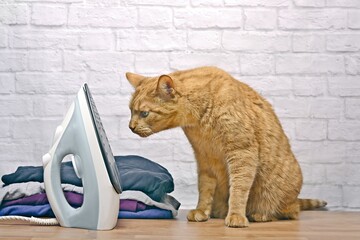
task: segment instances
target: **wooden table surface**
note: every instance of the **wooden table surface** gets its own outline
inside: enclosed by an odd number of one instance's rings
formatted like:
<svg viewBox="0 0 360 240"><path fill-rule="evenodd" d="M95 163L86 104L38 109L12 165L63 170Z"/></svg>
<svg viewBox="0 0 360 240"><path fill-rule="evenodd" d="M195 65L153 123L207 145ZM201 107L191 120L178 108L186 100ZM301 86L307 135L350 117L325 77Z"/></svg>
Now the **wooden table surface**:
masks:
<svg viewBox="0 0 360 240"><path fill-rule="evenodd" d="M186 217L187 210L181 210L177 219L167 220L136 220L124 219L118 220L117 226L112 231L96 231L55 226L44 226L30 225L26 223L19 224L18 222L0 222L0 239L119 239L154 239L158 240L179 239L183 240L202 239L250 239L265 240L278 239L282 240L289 239L322 239L331 240L360 239L360 212L311 211L301 213L300 220L292 221L282 221L263 223L251 223L250 227L241 229L227 228L224 224L224 220L220 219L211 219L207 222L201 223L187 222Z"/></svg>

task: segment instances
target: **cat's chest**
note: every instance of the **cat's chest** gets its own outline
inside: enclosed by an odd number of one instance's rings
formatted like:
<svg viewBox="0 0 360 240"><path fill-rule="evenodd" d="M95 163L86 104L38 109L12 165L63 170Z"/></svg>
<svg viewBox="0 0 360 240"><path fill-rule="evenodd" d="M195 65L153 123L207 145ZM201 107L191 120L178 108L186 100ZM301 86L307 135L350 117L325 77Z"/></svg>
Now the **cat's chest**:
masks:
<svg viewBox="0 0 360 240"><path fill-rule="evenodd" d="M185 135L186 135L193 147L195 151L200 151L206 153L206 155L211 155L215 157L220 158L223 156L223 143L219 138L215 132L211 131L211 129L205 129L198 127L193 127L189 128L184 128Z"/></svg>

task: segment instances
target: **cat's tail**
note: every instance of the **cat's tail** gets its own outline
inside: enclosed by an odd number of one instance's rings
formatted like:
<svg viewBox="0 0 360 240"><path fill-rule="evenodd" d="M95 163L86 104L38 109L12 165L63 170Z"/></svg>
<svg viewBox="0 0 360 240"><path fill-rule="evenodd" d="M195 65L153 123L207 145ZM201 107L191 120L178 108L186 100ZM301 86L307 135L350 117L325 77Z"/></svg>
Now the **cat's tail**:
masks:
<svg viewBox="0 0 360 240"><path fill-rule="evenodd" d="M325 207L327 204L327 202L322 200L316 199L298 199L298 202L301 210L312 210L312 209Z"/></svg>

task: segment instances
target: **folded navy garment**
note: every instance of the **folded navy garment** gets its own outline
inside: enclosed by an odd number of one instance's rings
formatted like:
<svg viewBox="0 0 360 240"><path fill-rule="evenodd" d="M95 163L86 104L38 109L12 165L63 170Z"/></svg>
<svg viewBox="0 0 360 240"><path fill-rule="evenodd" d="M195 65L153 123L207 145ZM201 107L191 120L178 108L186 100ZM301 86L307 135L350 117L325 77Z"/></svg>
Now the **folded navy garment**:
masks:
<svg viewBox="0 0 360 240"><path fill-rule="evenodd" d="M133 190L142 191L155 201L160 201L164 197L166 193L171 193L174 189L173 178L166 168L148 159L138 156L131 155L127 156L114 156L120 175L120 179L122 190ZM14 183L28 182L30 181L43 182L43 166L21 166L13 173L2 176L2 180L5 185L8 185ZM71 184L78 186L82 186L82 181L77 177L71 162L65 162L61 164L61 182Z"/></svg>

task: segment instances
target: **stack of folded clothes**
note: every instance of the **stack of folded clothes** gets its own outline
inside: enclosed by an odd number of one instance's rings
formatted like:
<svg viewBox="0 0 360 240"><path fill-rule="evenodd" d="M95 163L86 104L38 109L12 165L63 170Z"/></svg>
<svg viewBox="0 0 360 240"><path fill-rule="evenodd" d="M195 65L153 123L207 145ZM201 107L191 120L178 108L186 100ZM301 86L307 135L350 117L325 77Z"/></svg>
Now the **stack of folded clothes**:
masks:
<svg viewBox="0 0 360 240"><path fill-rule="evenodd" d="M165 168L154 162L141 156L114 156L120 175L120 180L123 192L120 195L120 204L118 218L166 219L176 218L180 204L176 199L169 195L174 189L174 185L172 176ZM43 180L43 166L21 166L13 173L2 176L1 180L5 183L0 189L0 216L15 215L41 217L55 217L52 211L46 196ZM83 196L82 180L77 177L71 162L63 162L61 166L61 181L65 197L71 206L75 208L82 206Z"/></svg>

